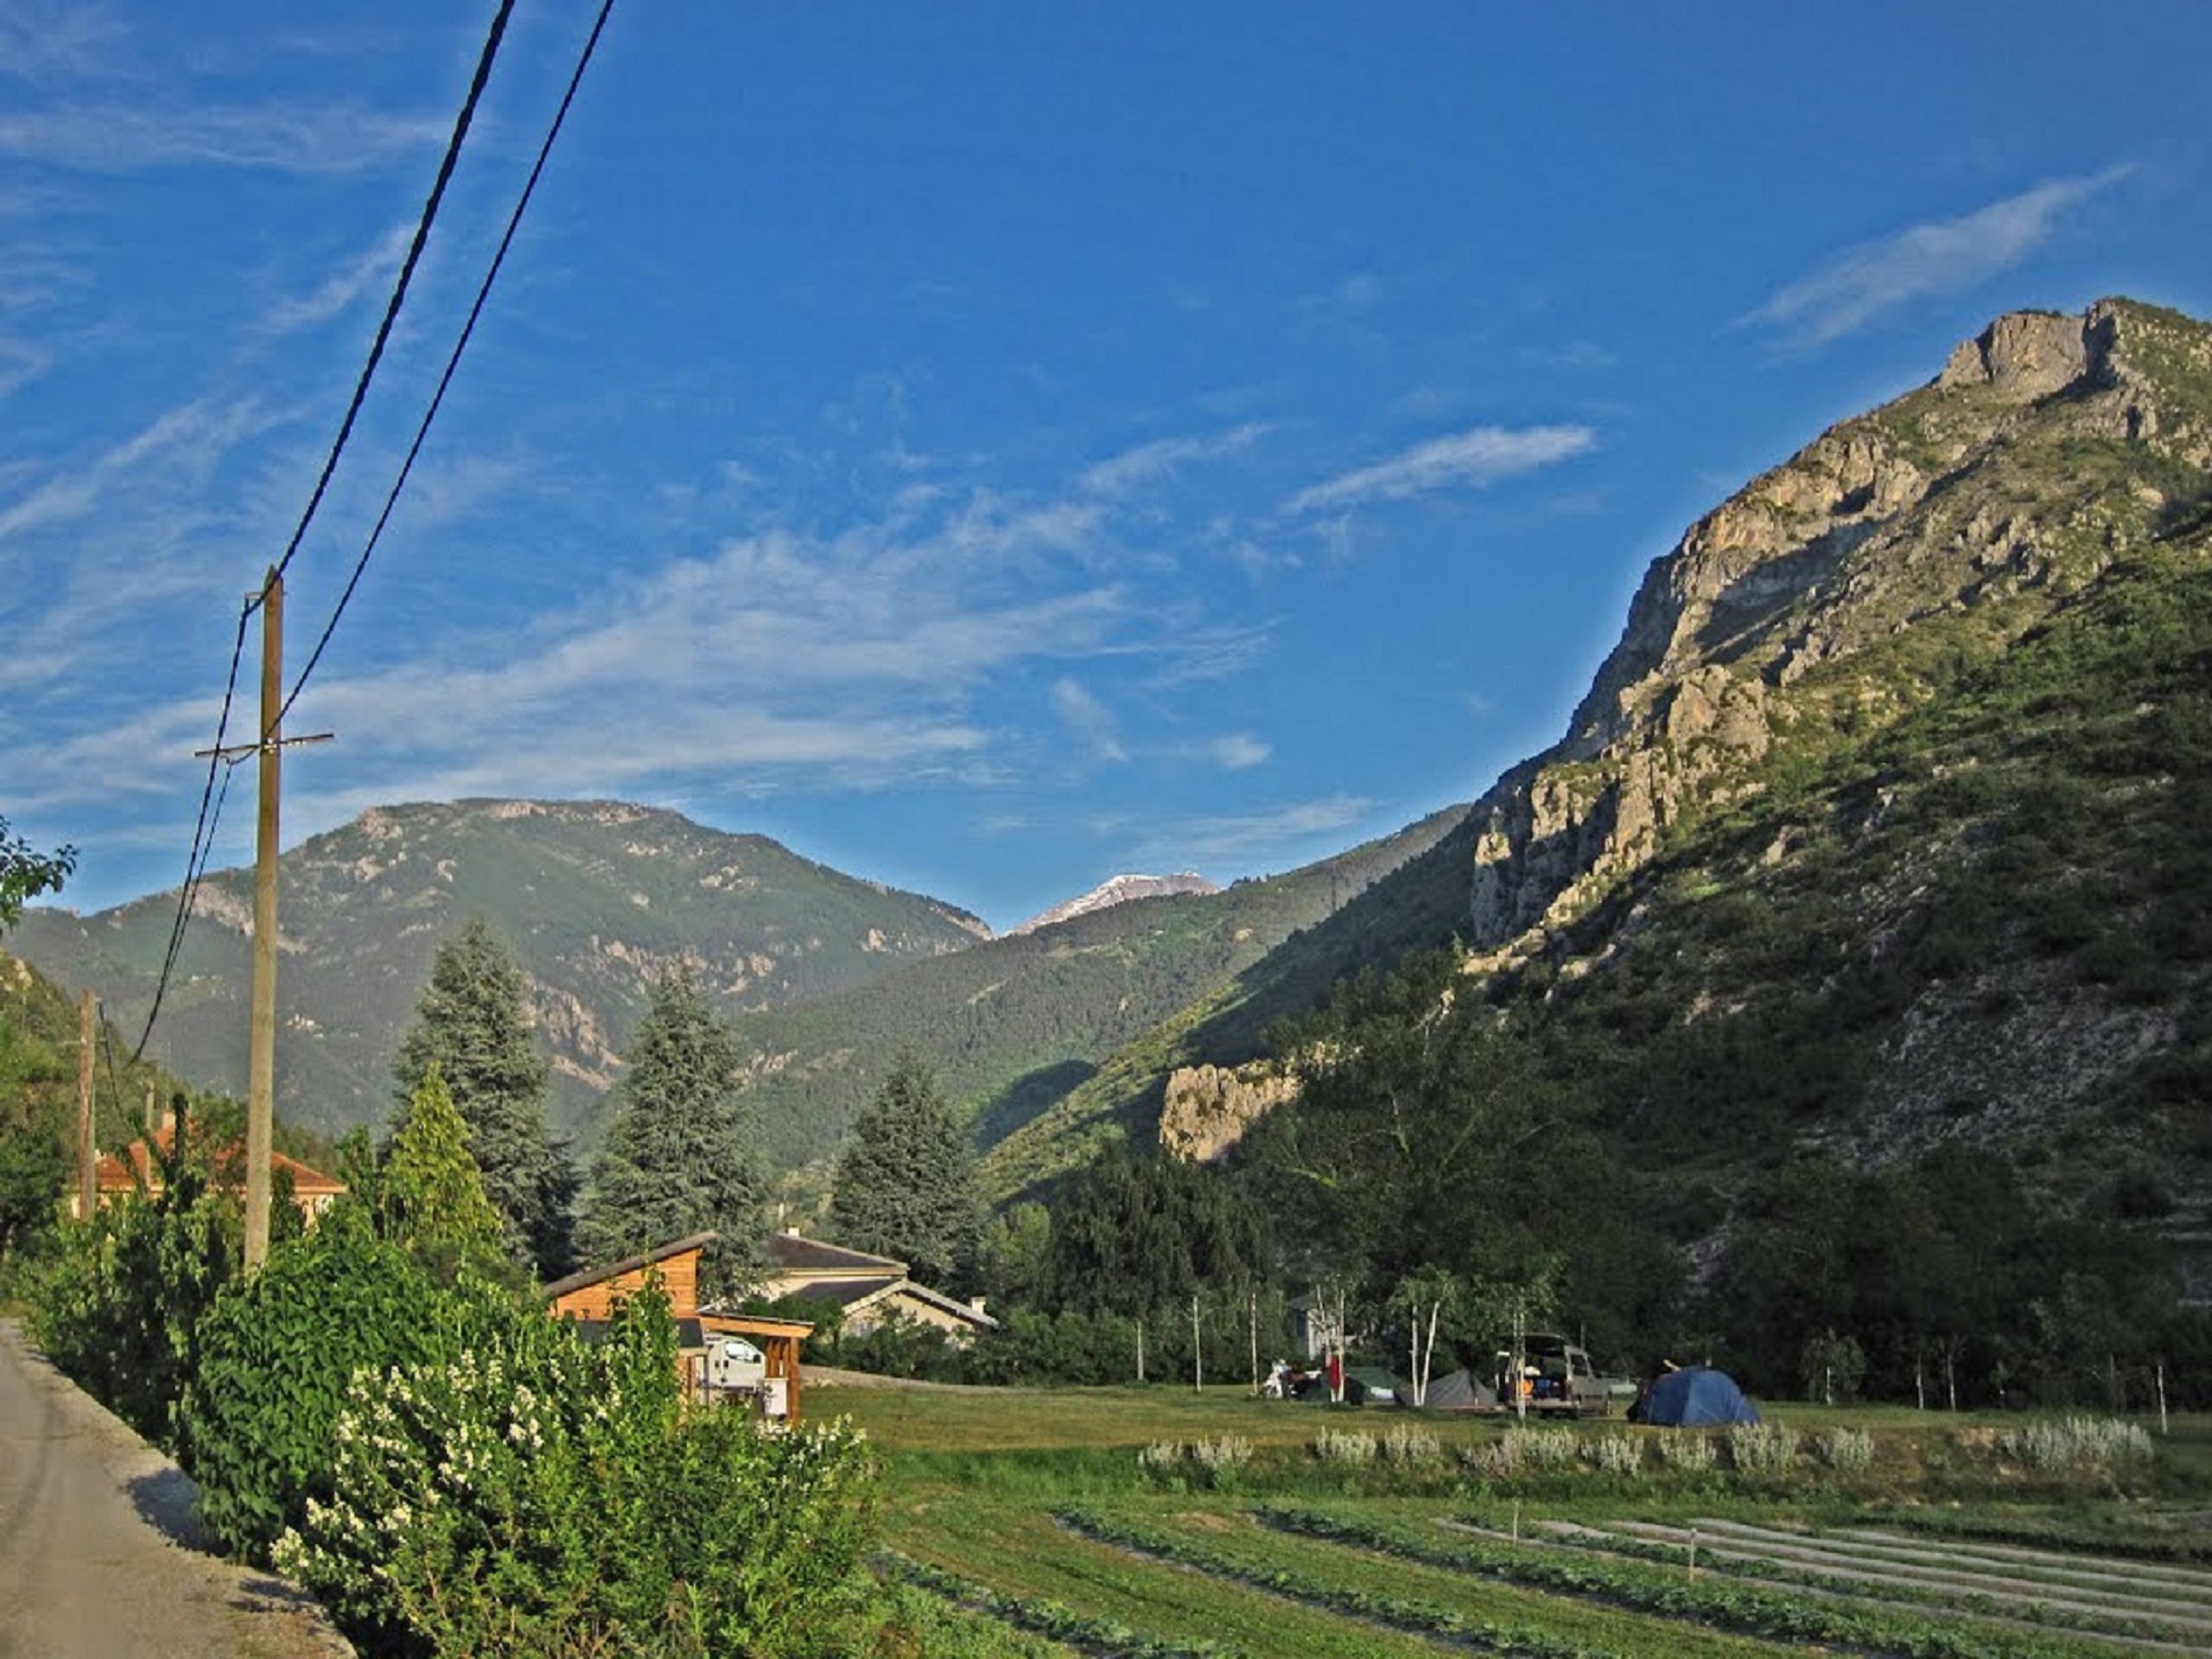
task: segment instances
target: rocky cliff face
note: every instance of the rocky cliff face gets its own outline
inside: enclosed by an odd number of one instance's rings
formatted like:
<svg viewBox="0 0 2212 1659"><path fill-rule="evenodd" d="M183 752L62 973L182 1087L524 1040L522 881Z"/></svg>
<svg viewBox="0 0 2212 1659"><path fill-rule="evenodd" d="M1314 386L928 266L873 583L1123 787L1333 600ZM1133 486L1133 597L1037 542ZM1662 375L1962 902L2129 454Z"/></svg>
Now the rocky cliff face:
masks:
<svg viewBox="0 0 2212 1659"><path fill-rule="evenodd" d="M2094 575L2114 539L2139 533L2167 502L2144 478L2164 465L2201 469L2212 462L2212 437L2196 400L2171 397L2174 385L2212 376L2212 334L2183 317L2114 299L2075 317L2039 313L2008 315L1955 350L1936 379L1885 408L1836 426L1700 520L1648 571L1623 632L1558 746L1508 774L1480 804L1469 917L1477 950L1510 955L1650 857L1670 830L1744 790L1778 740L1805 722L1885 716L1911 688L1848 683L1853 655L1932 613L1983 607L1993 629L2018 631L2048 607L2020 599L2054 598ZM2088 446L2101 441L2134 447L2145 465L2115 487Z"/></svg>

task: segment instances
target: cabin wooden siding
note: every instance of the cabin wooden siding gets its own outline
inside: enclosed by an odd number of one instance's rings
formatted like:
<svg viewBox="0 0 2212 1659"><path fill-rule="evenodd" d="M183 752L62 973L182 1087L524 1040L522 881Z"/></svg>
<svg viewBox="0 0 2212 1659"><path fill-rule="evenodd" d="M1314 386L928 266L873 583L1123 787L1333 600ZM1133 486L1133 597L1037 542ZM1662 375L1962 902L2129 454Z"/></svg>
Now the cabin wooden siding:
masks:
<svg viewBox="0 0 2212 1659"><path fill-rule="evenodd" d="M671 1316L679 1319L695 1318L698 1312L698 1267L702 1247L696 1248L563 1293L553 1298L550 1309L556 1319L569 1317L599 1322L612 1318L615 1303L635 1297L655 1278L670 1300Z"/></svg>

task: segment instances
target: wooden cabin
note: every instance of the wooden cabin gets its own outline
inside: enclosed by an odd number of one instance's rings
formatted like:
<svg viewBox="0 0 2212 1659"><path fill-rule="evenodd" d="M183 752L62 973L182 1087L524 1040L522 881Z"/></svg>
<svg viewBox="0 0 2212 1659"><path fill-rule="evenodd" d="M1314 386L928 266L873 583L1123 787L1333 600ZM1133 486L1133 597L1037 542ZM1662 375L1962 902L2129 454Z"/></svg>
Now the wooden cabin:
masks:
<svg viewBox="0 0 2212 1659"><path fill-rule="evenodd" d="M760 1366L745 1373L742 1390L751 1394L762 1414L791 1424L800 1420L801 1346L814 1327L809 1323L700 1310L698 1290L700 1257L718 1236L708 1230L613 1263L570 1275L542 1288L550 1312L556 1319L574 1319L587 1334L611 1318L616 1305L656 1281L668 1298L678 1332L679 1354L686 1388L699 1399L729 1391L718 1385L725 1368L709 1364L710 1349L718 1339L735 1338L757 1349L762 1357Z"/></svg>

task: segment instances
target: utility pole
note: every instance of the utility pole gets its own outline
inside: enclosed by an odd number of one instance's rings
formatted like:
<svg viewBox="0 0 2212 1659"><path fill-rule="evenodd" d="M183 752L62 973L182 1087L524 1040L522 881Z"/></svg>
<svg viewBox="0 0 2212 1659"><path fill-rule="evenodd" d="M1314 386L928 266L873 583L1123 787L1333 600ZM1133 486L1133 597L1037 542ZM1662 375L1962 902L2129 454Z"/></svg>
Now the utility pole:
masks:
<svg viewBox="0 0 2212 1659"><path fill-rule="evenodd" d="M249 1274L265 1261L269 1242L273 1121L273 1078L277 922L277 870L281 754L283 578L272 566L262 593L264 630L258 748L258 776L244 1242L244 1266Z"/></svg>
<svg viewBox="0 0 2212 1659"><path fill-rule="evenodd" d="M277 870L281 750L288 744L278 731L283 703L282 658L283 579L272 566L261 592L247 598L264 610L259 739L254 743L197 753L233 764L251 753L258 759L258 784L245 1208L244 1264L249 1273L257 1269L266 1257L269 1236L273 1128L273 1085L277 936ZM289 740L292 744L326 741L334 734L326 733Z"/></svg>
<svg viewBox="0 0 2212 1659"><path fill-rule="evenodd" d="M93 993L87 988L79 994L79 1045L78 1074L78 1131L79 1209L81 1218L91 1219L97 1202L93 1094L96 1001Z"/></svg>

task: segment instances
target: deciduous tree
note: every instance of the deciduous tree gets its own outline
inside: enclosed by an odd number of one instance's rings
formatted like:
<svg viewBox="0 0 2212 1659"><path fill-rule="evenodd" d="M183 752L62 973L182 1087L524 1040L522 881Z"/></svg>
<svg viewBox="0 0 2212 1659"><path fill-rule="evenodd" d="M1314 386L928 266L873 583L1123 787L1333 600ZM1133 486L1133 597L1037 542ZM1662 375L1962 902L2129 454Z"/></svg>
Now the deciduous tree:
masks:
<svg viewBox="0 0 2212 1659"><path fill-rule="evenodd" d="M8 818L0 815L0 931L13 925L20 916L22 906L31 899L58 889L75 868L77 855L74 848L66 845L49 854L37 853L23 837L11 833Z"/></svg>

